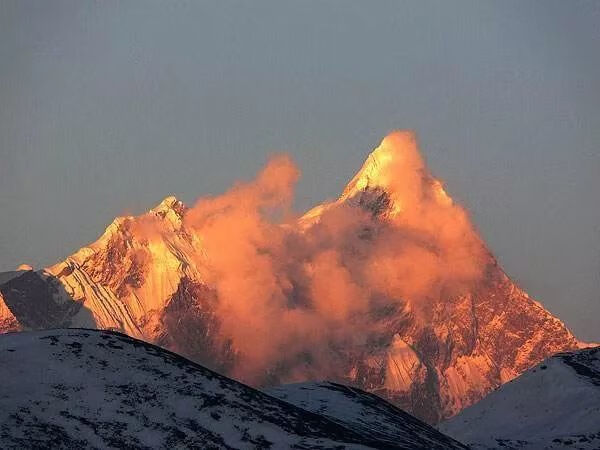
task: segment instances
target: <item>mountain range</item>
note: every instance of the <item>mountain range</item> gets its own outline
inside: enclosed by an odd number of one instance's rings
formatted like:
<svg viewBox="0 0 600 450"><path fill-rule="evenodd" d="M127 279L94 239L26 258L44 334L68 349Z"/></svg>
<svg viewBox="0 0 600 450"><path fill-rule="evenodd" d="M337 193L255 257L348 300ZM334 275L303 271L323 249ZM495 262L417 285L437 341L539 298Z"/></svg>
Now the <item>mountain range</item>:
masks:
<svg viewBox="0 0 600 450"><path fill-rule="evenodd" d="M116 217L99 239L49 268L5 273L0 278L0 332L70 327L115 330L171 350L209 368L261 389L293 382L329 380L376 394L432 425L453 416L553 354L577 349L582 345L562 322L508 278L471 223L467 212L448 195L442 182L429 173L412 132L393 132L381 142L337 199L323 203L300 216L293 215L289 207L298 171L287 156L275 157L253 181L238 184L221 196L203 198L190 207L171 196L143 215Z"/></svg>

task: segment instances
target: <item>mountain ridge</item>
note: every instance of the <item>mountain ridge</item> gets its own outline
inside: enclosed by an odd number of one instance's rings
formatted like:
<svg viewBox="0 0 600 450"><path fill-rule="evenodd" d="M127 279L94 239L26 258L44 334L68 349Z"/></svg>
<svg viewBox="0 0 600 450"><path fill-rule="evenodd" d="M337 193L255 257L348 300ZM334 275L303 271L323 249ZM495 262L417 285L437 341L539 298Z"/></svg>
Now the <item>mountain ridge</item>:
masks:
<svg viewBox="0 0 600 450"><path fill-rule="evenodd" d="M265 209L285 207L298 172L286 158L274 160L252 182L236 186L222 196L204 199L189 208L171 195L143 215L116 218L98 240L51 267L0 284L0 319L24 329L73 326L120 330L132 336L169 347L216 370L259 386L327 378L379 394L431 424L453 415L553 353L577 348L580 344L567 328L507 277L470 222L467 212L449 197L440 181L429 173L412 132L396 132L386 137L335 201L319 205L295 220L275 224L265 218ZM44 297L51 319L38 323L30 317L31 299Z"/></svg>

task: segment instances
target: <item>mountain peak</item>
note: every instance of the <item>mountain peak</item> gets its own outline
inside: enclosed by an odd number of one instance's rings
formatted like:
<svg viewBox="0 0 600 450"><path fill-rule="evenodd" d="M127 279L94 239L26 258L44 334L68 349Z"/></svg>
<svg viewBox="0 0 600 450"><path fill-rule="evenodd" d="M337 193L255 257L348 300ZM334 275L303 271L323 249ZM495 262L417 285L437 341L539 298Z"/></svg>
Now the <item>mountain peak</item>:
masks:
<svg viewBox="0 0 600 450"><path fill-rule="evenodd" d="M188 208L183 203L174 196L171 195L167 197L160 203L149 211L149 213L159 217L168 221L175 229L179 229L181 225L183 216Z"/></svg>
<svg viewBox="0 0 600 450"><path fill-rule="evenodd" d="M149 211L159 214L165 214L169 211L174 211L178 213L184 209L185 209L185 205L173 195L169 195L164 199L156 206Z"/></svg>
<svg viewBox="0 0 600 450"><path fill-rule="evenodd" d="M342 201L353 197L358 193L367 189L379 187L385 189L391 183L393 174L391 168L397 165L405 166L409 166L415 169L422 169L423 162L418 150L416 136L412 131L406 130L397 130L387 135L375 149L370 153L362 167L348 184L344 190L340 198Z"/></svg>

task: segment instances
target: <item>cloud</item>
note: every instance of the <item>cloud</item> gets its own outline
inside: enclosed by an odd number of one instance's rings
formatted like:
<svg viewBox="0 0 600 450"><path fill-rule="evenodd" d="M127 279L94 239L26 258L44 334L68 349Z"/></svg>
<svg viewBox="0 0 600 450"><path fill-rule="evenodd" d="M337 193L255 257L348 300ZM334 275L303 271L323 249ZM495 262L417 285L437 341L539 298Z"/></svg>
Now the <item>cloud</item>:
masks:
<svg viewBox="0 0 600 450"><path fill-rule="evenodd" d="M348 370L348 352L359 352L384 330L390 340L396 330L388 324L391 315L411 314L419 320L426 320L436 299L446 295L458 295L479 279L483 272L485 250L465 211L447 196L441 183L430 174L419 152L414 134L397 131L385 138L337 202L331 204L307 225L301 227L289 210L300 171L287 155L274 156L253 181L238 184L220 196L202 198L185 214L185 227L199 235L204 252L196 261L207 275L205 281L218 295L217 313L220 320L223 339L230 339L237 356L233 376L260 385L273 377L291 380L318 376L332 378L345 376Z"/></svg>

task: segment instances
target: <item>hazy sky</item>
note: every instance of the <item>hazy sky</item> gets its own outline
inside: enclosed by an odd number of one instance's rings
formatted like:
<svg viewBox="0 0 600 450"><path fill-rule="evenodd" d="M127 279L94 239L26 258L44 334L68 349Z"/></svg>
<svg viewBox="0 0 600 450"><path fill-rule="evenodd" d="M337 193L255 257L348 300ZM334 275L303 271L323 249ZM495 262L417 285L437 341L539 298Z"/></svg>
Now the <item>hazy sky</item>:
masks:
<svg viewBox="0 0 600 450"><path fill-rule="evenodd" d="M116 215L141 212L172 193L189 204L200 195L221 192L235 180L251 178L273 151L288 151L303 170L296 204L298 211L337 195L370 151L392 128L414 128L433 173L446 181L449 192L470 210L475 222L508 273L584 339L600 340L600 1L399 2L395 1L212 1L58 1L0 0L0 270L10 270L24 261L39 268L59 260L97 237Z"/></svg>

